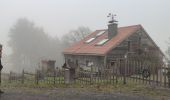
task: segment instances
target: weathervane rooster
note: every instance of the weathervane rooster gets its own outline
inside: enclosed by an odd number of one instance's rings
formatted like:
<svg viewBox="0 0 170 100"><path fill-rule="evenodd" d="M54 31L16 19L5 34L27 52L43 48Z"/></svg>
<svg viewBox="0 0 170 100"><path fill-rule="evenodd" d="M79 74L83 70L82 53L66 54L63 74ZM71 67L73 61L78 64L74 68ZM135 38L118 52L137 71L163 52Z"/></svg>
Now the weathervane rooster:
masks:
<svg viewBox="0 0 170 100"><path fill-rule="evenodd" d="M109 24L110 23L119 22L115 20L115 18L116 14L109 13L107 17L110 18L109 20Z"/></svg>

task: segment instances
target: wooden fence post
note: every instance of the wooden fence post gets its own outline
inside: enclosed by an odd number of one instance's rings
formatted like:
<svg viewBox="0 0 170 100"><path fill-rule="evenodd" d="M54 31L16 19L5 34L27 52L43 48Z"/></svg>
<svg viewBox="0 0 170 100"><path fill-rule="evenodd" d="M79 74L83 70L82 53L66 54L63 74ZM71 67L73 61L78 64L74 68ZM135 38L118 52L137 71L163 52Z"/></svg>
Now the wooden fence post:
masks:
<svg viewBox="0 0 170 100"><path fill-rule="evenodd" d="M39 83L39 73L37 69L35 76L36 74L35 79L37 86Z"/></svg>
<svg viewBox="0 0 170 100"><path fill-rule="evenodd" d="M9 77L9 83L11 83L11 76L12 72L10 70Z"/></svg>
<svg viewBox="0 0 170 100"><path fill-rule="evenodd" d="M168 67L167 70L168 71L166 77L167 75L168 81L168 88L170 88L170 69Z"/></svg>
<svg viewBox="0 0 170 100"><path fill-rule="evenodd" d="M126 69L127 65L127 58L125 58L124 71L123 80L123 84L126 84L126 71L127 67Z"/></svg>
<svg viewBox="0 0 170 100"><path fill-rule="evenodd" d="M92 73L92 67L91 65L90 77L90 84L92 84L92 76L93 78Z"/></svg>
<svg viewBox="0 0 170 100"><path fill-rule="evenodd" d="M0 86L2 81L1 80L1 74L2 74L0 70Z"/></svg>
<svg viewBox="0 0 170 100"><path fill-rule="evenodd" d="M120 61L116 63L116 84L118 84L118 77L120 70Z"/></svg>
<svg viewBox="0 0 170 100"><path fill-rule="evenodd" d="M24 69L22 72L22 84L24 84Z"/></svg>
<svg viewBox="0 0 170 100"><path fill-rule="evenodd" d="M53 75L54 79L54 86L55 84L56 79L55 81L56 78L56 70L54 68L54 77Z"/></svg>
<svg viewBox="0 0 170 100"><path fill-rule="evenodd" d="M166 82L167 72L166 74L167 69L164 68L165 71L164 76L164 87L166 87Z"/></svg>

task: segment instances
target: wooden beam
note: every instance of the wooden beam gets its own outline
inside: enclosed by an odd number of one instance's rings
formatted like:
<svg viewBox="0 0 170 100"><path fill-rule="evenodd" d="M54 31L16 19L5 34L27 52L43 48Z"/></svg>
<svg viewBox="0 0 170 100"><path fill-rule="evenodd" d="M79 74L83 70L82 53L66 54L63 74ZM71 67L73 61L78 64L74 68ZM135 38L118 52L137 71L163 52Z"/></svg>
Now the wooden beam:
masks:
<svg viewBox="0 0 170 100"><path fill-rule="evenodd" d="M107 63L107 55L105 55L104 58L104 66L106 69Z"/></svg>

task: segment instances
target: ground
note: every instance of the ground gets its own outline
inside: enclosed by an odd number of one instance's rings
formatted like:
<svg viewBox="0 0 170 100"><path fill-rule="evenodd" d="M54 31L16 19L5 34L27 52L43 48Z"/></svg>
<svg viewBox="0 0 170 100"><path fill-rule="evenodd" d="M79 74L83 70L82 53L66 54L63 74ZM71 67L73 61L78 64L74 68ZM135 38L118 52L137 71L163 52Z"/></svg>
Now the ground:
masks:
<svg viewBox="0 0 170 100"><path fill-rule="evenodd" d="M149 97L142 95L144 96L125 94L126 93L103 92L88 91L80 89L72 88L63 88L45 89L19 89L13 88L15 89L5 89L4 91L5 93L0 95L0 100L154 100Z"/></svg>
<svg viewBox="0 0 170 100"><path fill-rule="evenodd" d="M0 95L0 100L170 100L170 88L166 87L156 86L152 85L136 84L129 82L126 84L119 83L117 84L55 84L41 83L37 84L33 83L28 83L28 82L23 84L20 82L15 82L9 83L4 81L2 85L1 83L0 89L4 91L4 92L5 93Z"/></svg>

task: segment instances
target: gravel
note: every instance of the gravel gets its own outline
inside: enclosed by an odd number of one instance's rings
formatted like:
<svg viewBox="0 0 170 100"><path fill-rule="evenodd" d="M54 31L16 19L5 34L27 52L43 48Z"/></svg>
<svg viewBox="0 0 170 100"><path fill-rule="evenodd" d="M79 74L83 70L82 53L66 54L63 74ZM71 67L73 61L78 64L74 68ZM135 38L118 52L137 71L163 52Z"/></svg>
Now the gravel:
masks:
<svg viewBox="0 0 170 100"><path fill-rule="evenodd" d="M30 90L26 89L24 90L16 89L8 90L4 90L5 93L0 95L0 100L154 100L148 97L136 95L133 95L121 93L112 93L88 91L84 91L77 89L70 88L64 89L59 89L55 88L57 89L42 90L40 89Z"/></svg>

